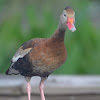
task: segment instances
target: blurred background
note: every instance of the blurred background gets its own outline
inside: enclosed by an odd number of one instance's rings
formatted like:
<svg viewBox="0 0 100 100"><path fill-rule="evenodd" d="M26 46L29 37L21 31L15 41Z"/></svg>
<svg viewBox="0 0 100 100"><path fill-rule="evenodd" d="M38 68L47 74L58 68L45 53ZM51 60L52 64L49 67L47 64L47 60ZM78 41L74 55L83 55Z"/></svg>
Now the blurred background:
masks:
<svg viewBox="0 0 100 100"><path fill-rule="evenodd" d="M58 25L59 21L59 17L65 7L69 5L73 8L76 13L75 22L76 20L75 25L77 30L73 33L68 30L66 31L65 42L67 50L68 57L66 62L65 63L60 69L56 70L53 74L91 74L100 74L100 29L100 1L98 0L0 0L0 73L5 73L5 72L10 65L10 62L14 54L19 47L25 42L33 38L37 38L38 37L43 38L47 38L52 36L56 29Z"/></svg>

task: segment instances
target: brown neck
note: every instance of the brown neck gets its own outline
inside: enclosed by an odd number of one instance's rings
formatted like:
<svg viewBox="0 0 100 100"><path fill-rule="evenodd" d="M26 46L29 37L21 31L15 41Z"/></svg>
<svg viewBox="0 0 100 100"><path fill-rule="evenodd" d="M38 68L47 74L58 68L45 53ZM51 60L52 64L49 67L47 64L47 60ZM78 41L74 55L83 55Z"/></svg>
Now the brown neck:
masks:
<svg viewBox="0 0 100 100"><path fill-rule="evenodd" d="M58 42L64 42L65 31L67 30L63 30L57 29L53 36L51 38L52 41L54 42L58 41L56 42L60 41Z"/></svg>

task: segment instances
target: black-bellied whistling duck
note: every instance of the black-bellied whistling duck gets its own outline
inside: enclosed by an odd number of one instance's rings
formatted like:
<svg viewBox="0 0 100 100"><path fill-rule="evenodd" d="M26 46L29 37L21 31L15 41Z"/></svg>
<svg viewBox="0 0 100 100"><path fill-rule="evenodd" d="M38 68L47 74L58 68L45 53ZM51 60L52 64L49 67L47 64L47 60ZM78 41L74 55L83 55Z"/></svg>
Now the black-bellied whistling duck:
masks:
<svg viewBox="0 0 100 100"><path fill-rule="evenodd" d="M27 82L27 88L28 96L28 100L30 100L31 87L30 86L30 80L32 76L39 76L41 77L40 86L41 100L45 100L44 93L44 82L50 74L58 68L65 62L67 55L66 49L64 44L64 40L65 32L67 28L73 32L76 30L75 25L74 27L75 17L75 13L72 8L68 6L68 7L65 8L60 17L60 19L58 27L56 31L52 37L48 38L39 38L33 39L23 44L18 50L15 54L12 59L11 66L6 72L7 75L18 74L20 74L25 77L25 78Z"/></svg>

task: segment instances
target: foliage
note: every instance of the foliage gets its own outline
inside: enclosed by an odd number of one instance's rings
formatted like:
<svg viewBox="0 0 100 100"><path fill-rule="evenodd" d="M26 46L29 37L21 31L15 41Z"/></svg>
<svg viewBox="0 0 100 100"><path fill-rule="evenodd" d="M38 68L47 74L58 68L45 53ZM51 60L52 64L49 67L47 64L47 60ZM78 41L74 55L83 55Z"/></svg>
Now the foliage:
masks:
<svg viewBox="0 0 100 100"><path fill-rule="evenodd" d="M9 14L2 22L0 25L0 73L4 73L10 65L10 61L12 57L20 45L29 40L33 38L41 37L42 38L46 38L52 36L52 35L56 29L58 24L58 14L52 14L56 11L52 11L51 7L49 4L50 0L49 2L44 2L40 5L42 5L41 9L43 9L39 11L35 5L34 3L34 6L32 5L31 4L24 7L24 11L20 12L21 11L16 11L16 13ZM91 21L88 17L88 13L86 8L88 5L87 1L84 1L84 3L80 2L78 1L80 0L76 0L73 4L69 2L69 4L73 5L76 9L76 23L75 23L77 30L75 33L73 33L67 30L65 40L66 47L67 49L67 53L68 55L67 60L63 66L61 68L54 72L54 74L100 74L100 66L99 68L100 62L100 38L99 40L100 37L97 30L95 29L91 23ZM1 10L4 4L5 6L5 3L3 2L1 3L0 4L0 8ZM77 5L80 8L81 9L77 10ZM47 7L44 5L49 5L49 7ZM59 3L60 6L60 0L58 3ZM51 5L53 4L51 1ZM63 0L61 1L65 2Z"/></svg>

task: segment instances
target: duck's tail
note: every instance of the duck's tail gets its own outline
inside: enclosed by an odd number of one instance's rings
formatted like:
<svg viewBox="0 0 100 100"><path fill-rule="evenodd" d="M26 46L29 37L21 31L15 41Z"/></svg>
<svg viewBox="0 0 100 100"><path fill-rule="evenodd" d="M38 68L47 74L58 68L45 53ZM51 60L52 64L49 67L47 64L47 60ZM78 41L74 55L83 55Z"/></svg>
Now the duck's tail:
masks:
<svg viewBox="0 0 100 100"><path fill-rule="evenodd" d="M17 70L13 69L13 65L11 65L11 67L4 73L7 75L18 75L19 73Z"/></svg>

